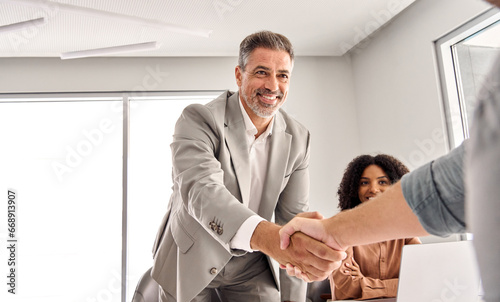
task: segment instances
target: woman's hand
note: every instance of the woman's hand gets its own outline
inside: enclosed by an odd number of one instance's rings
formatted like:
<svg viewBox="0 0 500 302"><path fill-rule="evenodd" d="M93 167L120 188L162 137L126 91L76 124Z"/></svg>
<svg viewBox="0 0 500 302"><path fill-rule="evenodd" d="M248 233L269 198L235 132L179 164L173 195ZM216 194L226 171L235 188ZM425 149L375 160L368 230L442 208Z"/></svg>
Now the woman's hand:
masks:
<svg viewBox="0 0 500 302"><path fill-rule="evenodd" d="M365 276L362 274L359 266L353 257L350 259L352 260L352 264L348 262L345 262L343 267L342 268L342 273L347 274L345 275L350 275L353 279L360 278L361 278Z"/></svg>

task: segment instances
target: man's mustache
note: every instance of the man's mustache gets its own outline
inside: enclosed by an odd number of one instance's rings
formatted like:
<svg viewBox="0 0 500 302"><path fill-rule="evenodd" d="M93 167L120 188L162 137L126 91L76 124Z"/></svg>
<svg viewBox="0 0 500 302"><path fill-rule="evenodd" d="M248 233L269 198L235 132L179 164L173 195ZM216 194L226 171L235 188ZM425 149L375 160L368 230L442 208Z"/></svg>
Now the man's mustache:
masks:
<svg viewBox="0 0 500 302"><path fill-rule="evenodd" d="M256 89L255 92L257 94L274 95L279 98L283 98L283 94L284 95L280 90L272 91L268 89L262 88L258 88L260 89Z"/></svg>

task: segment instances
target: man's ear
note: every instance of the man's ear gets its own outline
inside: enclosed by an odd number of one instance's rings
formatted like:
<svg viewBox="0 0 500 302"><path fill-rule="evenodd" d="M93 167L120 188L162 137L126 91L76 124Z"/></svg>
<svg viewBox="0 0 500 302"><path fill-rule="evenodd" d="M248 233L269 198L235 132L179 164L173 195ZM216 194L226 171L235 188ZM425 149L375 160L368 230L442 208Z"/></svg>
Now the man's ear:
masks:
<svg viewBox="0 0 500 302"><path fill-rule="evenodd" d="M243 71L241 70L240 66L236 66L235 69L235 74L236 82L239 88L240 86L241 88L242 78L243 74L242 76Z"/></svg>

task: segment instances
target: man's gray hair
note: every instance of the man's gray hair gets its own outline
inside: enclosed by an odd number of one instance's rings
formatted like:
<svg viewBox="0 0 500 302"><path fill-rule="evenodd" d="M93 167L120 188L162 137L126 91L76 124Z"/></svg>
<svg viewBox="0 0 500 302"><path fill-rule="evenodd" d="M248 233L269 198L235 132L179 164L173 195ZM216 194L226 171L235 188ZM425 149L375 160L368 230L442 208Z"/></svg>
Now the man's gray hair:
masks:
<svg viewBox="0 0 500 302"><path fill-rule="evenodd" d="M284 36L280 34L274 33L270 31L261 31L250 35L245 38L240 44L238 64L242 70L245 70L246 65L249 57L253 50L260 47L263 48L274 50L286 51L290 56L293 65L294 55L293 47L290 41Z"/></svg>

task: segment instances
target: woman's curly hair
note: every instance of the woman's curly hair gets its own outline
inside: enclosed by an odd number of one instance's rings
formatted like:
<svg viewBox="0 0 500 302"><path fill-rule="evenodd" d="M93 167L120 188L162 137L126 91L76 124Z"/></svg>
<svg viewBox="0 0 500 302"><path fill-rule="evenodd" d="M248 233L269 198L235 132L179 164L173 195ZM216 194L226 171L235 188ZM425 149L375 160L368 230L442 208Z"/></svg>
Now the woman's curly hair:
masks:
<svg viewBox="0 0 500 302"><path fill-rule="evenodd" d="M337 193L339 197L339 202L338 206L342 211L348 209L354 208L361 203L358 194L361 176L366 168L371 165L378 165L387 175L392 185L396 182L405 174L409 172L409 169L401 162L392 156L384 154L379 154L375 156L367 155L361 155L353 159L348 165L344 172L343 177L338 189Z"/></svg>

